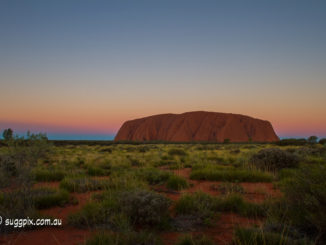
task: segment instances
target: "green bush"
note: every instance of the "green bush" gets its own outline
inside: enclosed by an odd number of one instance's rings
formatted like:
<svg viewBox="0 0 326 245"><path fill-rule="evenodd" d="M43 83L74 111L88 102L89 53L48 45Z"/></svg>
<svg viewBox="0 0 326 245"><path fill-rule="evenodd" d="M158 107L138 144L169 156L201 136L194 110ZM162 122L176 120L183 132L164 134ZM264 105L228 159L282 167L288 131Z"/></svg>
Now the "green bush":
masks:
<svg viewBox="0 0 326 245"><path fill-rule="evenodd" d="M222 170L209 168L202 168L204 169L199 169L191 171L190 177L191 179L200 180L220 181L241 182L269 182L273 180L273 175L263 172L251 170L231 169Z"/></svg>
<svg viewBox="0 0 326 245"><path fill-rule="evenodd" d="M167 185L166 183L167 188L175 190L180 190L185 189L189 187L189 185L186 179L183 177L175 175L171 175L167 181Z"/></svg>
<svg viewBox="0 0 326 245"><path fill-rule="evenodd" d="M132 191L128 191L121 193L120 200L120 205L122 210L127 216L131 218L132 222L137 224L150 225L154 225L161 224L166 221L166 220L169 215L168 209L171 203L169 199L164 196L151 191L143 190L134 190Z"/></svg>
<svg viewBox="0 0 326 245"><path fill-rule="evenodd" d="M326 165L311 165L298 170L293 177L288 179L283 184L284 200L279 204L278 209L274 214L280 223L285 223L294 226L302 232L314 237L317 240L318 244L326 244L326 183L325 179L326 173Z"/></svg>
<svg viewBox="0 0 326 245"><path fill-rule="evenodd" d="M298 167L299 163L299 159L295 154L276 148L266 148L268 149L263 149L258 152L251 157L251 161L257 168L265 170L279 170L285 168L293 168Z"/></svg>

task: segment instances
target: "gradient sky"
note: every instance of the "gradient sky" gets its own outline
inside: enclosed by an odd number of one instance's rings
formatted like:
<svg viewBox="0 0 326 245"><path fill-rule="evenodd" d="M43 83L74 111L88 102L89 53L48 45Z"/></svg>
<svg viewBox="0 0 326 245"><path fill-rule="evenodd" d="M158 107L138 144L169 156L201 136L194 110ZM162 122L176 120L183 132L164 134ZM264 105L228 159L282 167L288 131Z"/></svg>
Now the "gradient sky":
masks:
<svg viewBox="0 0 326 245"><path fill-rule="evenodd" d="M28 130L47 132L50 138L76 138L99 139L112 138L125 120L161 113L179 113L198 110L238 113L271 121L279 137L305 137L311 135L326 137L326 1L297 0L259 1L164 0L156 1L119 0L115 1L81 0L38 0L0 0L0 130L11 126L17 133Z"/></svg>

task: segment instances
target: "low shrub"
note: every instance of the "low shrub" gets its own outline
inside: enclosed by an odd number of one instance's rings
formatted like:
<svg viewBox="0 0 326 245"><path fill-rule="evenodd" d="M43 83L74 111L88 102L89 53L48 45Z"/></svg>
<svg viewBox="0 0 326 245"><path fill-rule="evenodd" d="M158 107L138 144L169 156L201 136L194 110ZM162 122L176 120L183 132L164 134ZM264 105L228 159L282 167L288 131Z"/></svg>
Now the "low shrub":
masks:
<svg viewBox="0 0 326 245"><path fill-rule="evenodd" d="M60 188L68 190L70 192L85 192L90 191L101 190L105 188L108 184L108 182L104 180L93 179L89 178L85 178L79 177L81 178L64 178L60 183Z"/></svg>
<svg viewBox="0 0 326 245"><path fill-rule="evenodd" d="M189 187L189 185L186 179L183 177L175 175L171 175L167 181L167 185L166 183L167 188L175 190L180 190L185 189Z"/></svg>
<svg viewBox="0 0 326 245"><path fill-rule="evenodd" d="M67 204L70 200L70 196L68 192L64 190L57 190L50 188L38 188L40 189L36 189L32 190L32 195L35 202L35 207L39 209L43 209L48 208L55 206L61 206Z"/></svg>
<svg viewBox="0 0 326 245"><path fill-rule="evenodd" d="M164 196L154 192L145 190L134 190L132 191L128 191L121 193L120 198L120 206L122 211L130 218L133 223L145 225L157 225L162 224L166 221L169 216L168 208L172 202Z"/></svg>
<svg viewBox="0 0 326 245"><path fill-rule="evenodd" d="M110 170L105 169L95 166L88 166L87 169L87 174L90 176L108 176L110 174Z"/></svg>
<svg viewBox="0 0 326 245"><path fill-rule="evenodd" d="M212 216L215 208L215 201L214 197L210 196L210 195L203 192L194 192L196 193L182 195L180 199L176 202L175 209L176 213L179 215L194 215L200 218L204 219Z"/></svg>
<svg viewBox="0 0 326 245"><path fill-rule="evenodd" d="M90 202L83 206L80 210L75 213L69 215L68 218L68 224L81 228L88 227L92 227L96 225L107 223L108 223L107 213L106 212L103 208L103 207L100 203Z"/></svg>
<svg viewBox="0 0 326 245"><path fill-rule="evenodd" d="M244 201L243 197L237 194L233 194L223 197L225 198L214 197L202 192L195 192L197 193L183 195L177 202L175 208L177 215L194 215L198 217L203 218L213 217L214 213L219 212L232 212L237 213L243 216L250 217L263 217L266 215L267 205L265 204L257 204Z"/></svg>
<svg viewBox="0 0 326 245"><path fill-rule="evenodd" d="M172 156L186 156L187 154L187 152L185 150L177 148L173 148L175 149L170 149L168 152L169 155Z"/></svg>
<svg viewBox="0 0 326 245"><path fill-rule="evenodd" d="M263 149L258 152L251 157L251 161L257 168L265 170L269 170L273 171L278 170L285 168L293 168L298 167L299 163L299 157L294 154L290 152L284 151L280 149L276 148L266 148L268 149Z"/></svg>
<svg viewBox="0 0 326 245"><path fill-rule="evenodd" d="M243 187L238 183L223 182L221 183L215 186L215 184L211 186L211 189L219 191L222 195L227 195L235 193L243 194L245 192Z"/></svg>
<svg viewBox="0 0 326 245"><path fill-rule="evenodd" d="M264 231L263 229L247 228L237 228L235 232L232 244L235 245L262 245L260 244L267 245L310 245L314 244L306 239L296 239L289 237L285 229L281 232L274 232Z"/></svg>
<svg viewBox="0 0 326 245"><path fill-rule="evenodd" d="M121 191L139 189L143 189L148 187L147 183L136 175L138 174L134 172L129 172L121 174L120 174L116 172L111 175L107 182L108 184L108 189L113 190L119 190Z"/></svg>
<svg viewBox="0 0 326 245"><path fill-rule="evenodd" d="M170 173L166 172L167 171L162 171L158 169L154 168L146 168L148 169L143 169L139 170L138 175L152 185L161 184L165 182L169 179Z"/></svg>
<svg viewBox="0 0 326 245"><path fill-rule="evenodd" d="M259 171L239 169L227 169L223 170L208 168L204 168L202 169L197 169L192 171L190 175L190 179L201 180L219 181L240 182L269 182L273 180L273 176L269 173Z"/></svg>
<svg viewBox="0 0 326 245"><path fill-rule="evenodd" d="M65 177L65 173L63 170L57 169L35 169L32 171L32 175L33 175L35 180L38 181L50 182L53 181L60 181Z"/></svg>
<svg viewBox="0 0 326 245"><path fill-rule="evenodd" d="M129 161L131 165L132 166L137 167L142 166L142 162L138 159L137 158L129 157Z"/></svg>
<svg viewBox="0 0 326 245"><path fill-rule="evenodd" d="M237 194L231 194L223 198L216 198L215 202L214 206L215 205L214 209L217 211L226 212L234 212L246 217L262 217L266 216L267 206L266 204L255 204L257 203L246 202L241 195Z"/></svg>

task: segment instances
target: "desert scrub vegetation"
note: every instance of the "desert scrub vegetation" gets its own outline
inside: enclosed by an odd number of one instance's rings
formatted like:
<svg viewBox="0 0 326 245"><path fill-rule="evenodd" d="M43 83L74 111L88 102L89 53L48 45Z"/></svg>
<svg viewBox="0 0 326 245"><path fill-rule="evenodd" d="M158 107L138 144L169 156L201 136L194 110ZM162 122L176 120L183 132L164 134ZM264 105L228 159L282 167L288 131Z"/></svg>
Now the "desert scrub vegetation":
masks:
<svg viewBox="0 0 326 245"><path fill-rule="evenodd" d="M182 195L180 199L176 202L175 206L175 210L178 215L195 215L199 217L200 218L205 218L209 217L213 214L215 207L214 198L208 194L207 194L203 192L196 192L192 194L186 194Z"/></svg>
<svg viewBox="0 0 326 245"><path fill-rule="evenodd" d="M298 167L299 163L299 157L296 155L290 152L282 150L278 148L266 148L268 149L263 149L261 150L257 153L252 156L250 160L257 168L264 170L272 171L279 170L285 168L293 168Z"/></svg>
<svg viewBox="0 0 326 245"><path fill-rule="evenodd" d="M232 244L235 245L262 245L260 244L269 245L313 245L314 243L305 238L303 238L297 235L293 234L285 228L280 231L270 231L263 228L242 228L238 227L235 232Z"/></svg>
<svg viewBox="0 0 326 245"><path fill-rule="evenodd" d="M217 245L211 239L203 234L191 235L193 234L187 234L180 237L179 238L176 244L177 245Z"/></svg>
<svg viewBox="0 0 326 245"><path fill-rule="evenodd" d="M326 184L325 180L326 172L326 165L311 165L309 166L305 166L293 173L291 178L287 178L280 187L284 193L284 197L274 205L274 210L272 210L270 219L275 222L285 224L298 230L316 242L316 244L326 244Z"/></svg>
<svg viewBox="0 0 326 245"><path fill-rule="evenodd" d="M106 188L108 184L107 180L88 178L90 177L65 177L60 183L60 188L66 190L70 192L78 192L80 193L90 191L102 190Z"/></svg>
<svg viewBox="0 0 326 245"><path fill-rule="evenodd" d="M223 195L228 195L236 193L241 194L243 194L245 191L243 187L238 183L224 182L223 182L219 184L214 184L209 187L213 190L216 190L220 192Z"/></svg>
<svg viewBox="0 0 326 245"><path fill-rule="evenodd" d="M177 202L175 206L176 213L180 215L195 215L202 219L206 219L212 217L218 213L216 212L232 212L237 213L243 216L250 217L264 217L268 208L268 203L258 204L252 203L244 201L243 196L236 194L231 194L226 196L222 198L218 197L214 197L210 195L203 192L197 192L192 194L184 194Z"/></svg>
<svg viewBox="0 0 326 245"><path fill-rule="evenodd" d="M175 175L169 175L171 176L167 179L166 188L180 191L179 190L185 189L189 187L189 184L185 178L181 176Z"/></svg>
<svg viewBox="0 0 326 245"><path fill-rule="evenodd" d="M143 190L136 190L132 191L127 191L121 193L120 201L122 210L130 218L133 223L145 225L155 225L162 224L167 221L169 215L168 211L171 201L164 196L160 194L151 191Z"/></svg>
<svg viewBox="0 0 326 245"><path fill-rule="evenodd" d="M34 218L39 216L37 209L45 205L57 205L57 200L52 200L46 203L45 198L49 198L49 195L39 195L36 199L35 192L33 189L33 177L32 170L39 163L45 163L49 162L50 157L53 153L52 149L53 145L49 143L45 134L32 134L28 132L26 137L11 136L6 138L5 139L6 148L0 152L0 172L1 179L0 183L2 188L7 187L6 191L2 192L0 200L0 215L3 219L8 218L18 218L27 217ZM13 227L5 226L0 228L0 232L5 232L12 231ZM62 195L59 199L63 200L66 196Z"/></svg>
<svg viewBox="0 0 326 245"><path fill-rule="evenodd" d="M186 156L187 154L187 153L184 149L178 148L173 148L169 150L168 153L170 156Z"/></svg>
<svg viewBox="0 0 326 245"><path fill-rule="evenodd" d="M193 170L190 175L190 179L199 180L221 181L236 182L270 182L272 181L274 177L271 173L254 170L244 169L225 169L225 170L213 168L211 167L206 167L208 168L197 169Z"/></svg>
<svg viewBox="0 0 326 245"><path fill-rule="evenodd" d="M0 171L3 179L0 182L3 186L7 185L8 186L14 184L18 187L22 185L29 186L32 180L32 176L31 171L36 166L39 161L45 161L49 159L49 156L52 151L52 145L48 143L46 135L42 134L31 134L28 132L26 138L22 137L15 136L11 137L6 141L7 147L6 151L0 154Z"/></svg>
<svg viewBox="0 0 326 245"><path fill-rule="evenodd" d="M171 174L165 171L160 170L156 168L143 168L138 171L138 176L146 181L151 185L163 184L164 183L168 180Z"/></svg>
<svg viewBox="0 0 326 245"><path fill-rule="evenodd" d="M47 168L49 169L41 168L36 168L32 170L32 175L35 181L42 182L61 181L66 175L67 174L63 170L55 168Z"/></svg>
<svg viewBox="0 0 326 245"><path fill-rule="evenodd" d="M104 169L100 167L96 166L87 166L87 174L90 176L106 176L110 175L110 169Z"/></svg>
<svg viewBox="0 0 326 245"><path fill-rule="evenodd" d="M89 202L82 207L82 209L74 213L68 215L68 224L79 228L92 227L107 224L105 225L109 225L108 214L101 203L93 202Z"/></svg>
<svg viewBox="0 0 326 245"><path fill-rule="evenodd" d="M160 239L157 235L145 231L139 232L132 231L128 232L119 233L115 233L105 232L103 231L94 235L89 239L87 240L86 245L133 245L137 244L146 245L161 245L162 243Z"/></svg>
<svg viewBox="0 0 326 245"><path fill-rule="evenodd" d="M102 195L97 202L91 202L87 204L79 211L69 216L68 221L71 225L78 227L89 227L104 226L111 229L120 230L130 230L133 225L143 225L153 227L163 227L167 225L169 218L168 208L170 207L171 201L164 196L148 190L134 189L135 190L121 191L114 191L112 192L108 191Z"/></svg>
<svg viewBox="0 0 326 245"><path fill-rule="evenodd" d="M35 207L39 209L43 209L55 206L62 206L67 204L71 201L70 196L68 192L64 190L57 190L53 188L49 188L44 187L40 188L34 189L31 192L32 197L30 198L34 199L35 205Z"/></svg>
<svg viewBox="0 0 326 245"><path fill-rule="evenodd" d="M24 191L20 190L12 192L7 192L2 194L0 199L0 203L1 207L9 209L12 205L21 203L27 209L31 208L32 209L36 208L37 209L42 209L51 207L56 206L62 206L69 203L71 199L69 194L67 191L54 189L54 188L43 187L41 188L31 189L28 193L24 193Z"/></svg>

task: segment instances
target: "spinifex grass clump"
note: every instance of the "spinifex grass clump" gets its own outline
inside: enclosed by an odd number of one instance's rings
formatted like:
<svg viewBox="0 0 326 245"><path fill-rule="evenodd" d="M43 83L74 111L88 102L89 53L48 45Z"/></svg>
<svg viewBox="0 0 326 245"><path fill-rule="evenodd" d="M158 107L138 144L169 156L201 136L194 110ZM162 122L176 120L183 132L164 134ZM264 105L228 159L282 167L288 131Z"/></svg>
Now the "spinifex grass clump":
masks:
<svg viewBox="0 0 326 245"><path fill-rule="evenodd" d="M55 206L61 206L67 204L70 200L70 196L68 192L64 190L58 190L51 188L47 188L43 187L43 188L34 189L31 191L32 199L34 199L35 205L35 207L39 209L43 209Z"/></svg>
<svg viewBox="0 0 326 245"><path fill-rule="evenodd" d="M172 156L186 156L187 154L187 153L184 149L176 148L172 148L174 149L170 149L168 152L169 155Z"/></svg>
<svg viewBox="0 0 326 245"><path fill-rule="evenodd" d="M279 170L283 168L293 168L298 166L299 162L299 158L295 154L276 148L266 148L268 149L263 149L258 152L251 157L251 161L256 167L260 169L272 171Z"/></svg>
<svg viewBox="0 0 326 245"><path fill-rule="evenodd" d="M64 178L60 183L60 188L68 190L70 192L85 192L90 191L101 190L105 188L108 184L108 181L105 180L95 179L84 177L74 177L72 178Z"/></svg>
<svg viewBox="0 0 326 245"><path fill-rule="evenodd" d="M235 232L232 244L235 245L313 245L313 243L304 238L291 237L286 228L279 232L267 231L262 228L237 228Z"/></svg>
<svg viewBox="0 0 326 245"><path fill-rule="evenodd" d="M170 175L170 173L154 168L146 168L144 169L140 169L137 174L138 174L138 176L146 181L151 185L161 184L165 182L169 179Z"/></svg>
<svg viewBox="0 0 326 245"><path fill-rule="evenodd" d="M168 179L167 182L166 187L170 189L176 190L180 190L185 189L189 187L189 183L187 181L184 177L175 175L171 175Z"/></svg>
<svg viewBox="0 0 326 245"><path fill-rule="evenodd" d="M183 195L177 202L175 208L177 214L186 215L195 215L201 218L206 218L211 217L218 212L234 212L247 217L261 217L266 215L266 204L257 204L246 202L239 194L234 194L228 195L222 198L212 196L208 194L201 192L195 192L197 193Z"/></svg>
<svg viewBox="0 0 326 245"><path fill-rule="evenodd" d="M215 209L216 211L225 212L234 212L246 217L254 217L252 218L262 217L266 216L266 213L268 208L268 204L266 203L259 204L248 202L245 201L241 195L233 193L222 198L216 198L215 201Z"/></svg>
<svg viewBox="0 0 326 245"><path fill-rule="evenodd" d="M197 169L192 171L190 175L190 179L201 180L219 181L240 182L271 182L273 179L273 175L269 173L254 170L244 169L225 169L225 170L210 168L203 168L201 169Z"/></svg>
<svg viewBox="0 0 326 245"><path fill-rule="evenodd" d="M180 199L177 202L175 206L175 210L178 215L194 215L199 217L200 218L204 219L212 216L214 212L215 208L215 201L214 197L210 196L210 195L203 192L195 192L197 193L190 194L186 194L182 195Z"/></svg>
<svg viewBox="0 0 326 245"><path fill-rule="evenodd" d="M110 170L108 169L104 169L100 167L96 166L87 166L87 174L90 176L106 176L110 175Z"/></svg>
<svg viewBox="0 0 326 245"><path fill-rule="evenodd" d="M243 187L238 183L223 182L219 184L213 184L211 187L211 189L219 191L222 195L227 195L236 193L241 194L243 194L245 191Z"/></svg>
<svg viewBox="0 0 326 245"><path fill-rule="evenodd" d="M102 204L100 203L95 202L91 202L84 205L81 210L80 210L75 213L70 214L68 217L68 223L76 227L82 227L80 228L88 227L92 227L98 225L108 224L109 223L107 211L104 209Z"/></svg>
<svg viewBox="0 0 326 245"><path fill-rule="evenodd" d="M32 175L33 175L35 180L38 181L47 181L49 182L54 181L58 181L62 180L65 176L66 175L64 171L59 169L49 169L37 168L32 171Z"/></svg>

